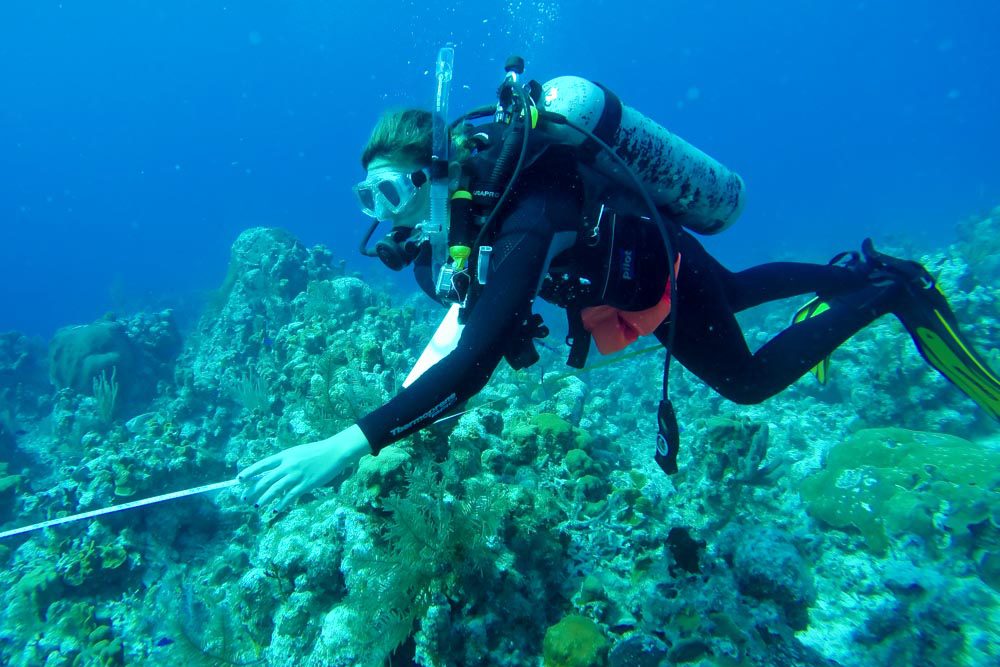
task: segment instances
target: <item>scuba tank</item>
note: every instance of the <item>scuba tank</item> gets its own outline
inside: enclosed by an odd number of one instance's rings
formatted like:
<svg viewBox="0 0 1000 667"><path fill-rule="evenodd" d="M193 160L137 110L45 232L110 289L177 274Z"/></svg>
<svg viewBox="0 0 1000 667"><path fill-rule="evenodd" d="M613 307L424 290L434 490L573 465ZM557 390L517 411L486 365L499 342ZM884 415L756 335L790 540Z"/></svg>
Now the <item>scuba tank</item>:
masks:
<svg viewBox="0 0 1000 667"><path fill-rule="evenodd" d="M634 172L657 207L664 209L674 221L700 234L716 234L731 226L743 209L745 188L742 180L736 173L631 107L623 104L616 95L604 87L581 77L562 76L542 84L540 127L556 142L580 147L588 158L584 163L599 174L629 188L634 188L632 177L623 170L619 163L595 146L591 147L589 137L564 123L546 123L548 114L555 114L592 133L610 147Z"/></svg>
<svg viewBox="0 0 1000 667"><path fill-rule="evenodd" d="M523 168L533 163L552 144L575 147L585 184L592 200L612 204L617 210L659 218L660 213L671 221L700 234L716 234L729 228L739 216L745 204L745 185L740 175L623 102L603 85L575 76L557 77L542 85L534 81L523 83L510 72L523 73L523 59L512 57L507 64L508 75L498 92L499 102L495 108L481 107L461 116L451 124L453 131L473 119L493 116L494 125L503 128L495 170L487 180L478 182L473 192L473 207L487 214L480 217L480 232L471 250L490 237L496 211L505 200Z"/></svg>

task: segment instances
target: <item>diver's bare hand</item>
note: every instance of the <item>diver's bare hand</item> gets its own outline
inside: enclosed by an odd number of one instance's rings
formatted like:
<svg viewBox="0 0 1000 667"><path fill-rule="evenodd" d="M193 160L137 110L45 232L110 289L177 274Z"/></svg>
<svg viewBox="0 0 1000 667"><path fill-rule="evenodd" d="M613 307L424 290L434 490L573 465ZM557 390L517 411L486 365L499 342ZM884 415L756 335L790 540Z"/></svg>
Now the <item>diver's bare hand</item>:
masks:
<svg viewBox="0 0 1000 667"><path fill-rule="evenodd" d="M276 511L281 511L288 507L303 494L328 483L347 467L357 462L363 455L372 453L370 445L359 426L355 425L327 439L289 448L256 462L238 474L238 480L250 486L244 497L248 501L263 506L273 501L277 501Z"/></svg>

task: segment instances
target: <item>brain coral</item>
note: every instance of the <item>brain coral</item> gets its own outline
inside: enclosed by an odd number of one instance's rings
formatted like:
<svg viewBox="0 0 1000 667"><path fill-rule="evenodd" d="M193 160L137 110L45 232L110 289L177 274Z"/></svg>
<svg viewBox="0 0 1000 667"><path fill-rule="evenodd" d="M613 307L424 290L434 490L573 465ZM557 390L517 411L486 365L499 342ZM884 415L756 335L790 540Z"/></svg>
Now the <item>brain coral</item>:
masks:
<svg viewBox="0 0 1000 667"><path fill-rule="evenodd" d="M918 535L934 553L944 548L963 548L971 555L985 557L976 541L983 532L994 532L1000 523L1000 452L953 436L905 430L900 428L864 429L835 446L829 453L825 467L803 481L800 491L810 513L830 526L859 530L869 548L878 553L885 553L891 537Z"/></svg>

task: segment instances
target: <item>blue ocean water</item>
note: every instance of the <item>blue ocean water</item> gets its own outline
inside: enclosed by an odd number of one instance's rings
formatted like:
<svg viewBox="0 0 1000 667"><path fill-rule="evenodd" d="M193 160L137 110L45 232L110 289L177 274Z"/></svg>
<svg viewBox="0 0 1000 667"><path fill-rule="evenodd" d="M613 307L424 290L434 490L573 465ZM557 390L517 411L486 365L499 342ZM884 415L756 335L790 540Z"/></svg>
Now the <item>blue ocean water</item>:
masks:
<svg viewBox="0 0 1000 667"><path fill-rule="evenodd" d="M5 0L0 9L0 663L14 665L512 665L517 667L995 665L1000 648L1000 446L995 385L986 366L1000 367L1000 144L996 2L668 1L343 2L85 1ZM521 54L533 79L573 73L602 82L633 106L740 173L748 184L748 207L736 226L704 244L733 269L775 259L822 261L870 236L894 255L919 256L948 294L969 346L947 348L932 338L955 323L930 316L923 359L896 318L878 318L833 352L825 384L808 375L759 404L725 384L714 390L676 363L669 378L680 429L679 472L666 477L654 461L663 353L655 343L566 372L559 334L538 345L541 362L516 372L503 362L479 393L451 414L459 389L425 413L443 421L365 458L326 486L298 480L349 458L329 456L332 436L358 438L358 420L394 396L441 316L416 290L409 272L396 275L356 251L367 224L349 188L363 176L358 155L378 115L387 108L431 105L434 55L448 41L457 49L452 112L493 101L506 57ZM739 317L749 345L758 348L787 324L793 308L769 304ZM911 281L878 288L897 313L940 298ZM277 454L286 462L245 484L232 481L237 471ZM272 512L271 493L287 498L310 486L286 511ZM924 358L952 366L951 385Z"/></svg>
<svg viewBox="0 0 1000 667"><path fill-rule="evenodd" d="M355 247L364 225L348 189L361 176L357 155L378 113L387 107L431 104L433 55L446 40L457 44L453 110L491 101L505 57L515 52L527 58L529 75L542 80L571 72L603 82L634 106L741 173L749 187L749 207L736 227L707 245L735 268L779 256L823 261L838 250L856 247L863 235L903 238L928 249L953 237L954 222L989 209L1000 199L1000 94L995 83L1000 5L984 0L947 4L929 0L868 2L530 2L519 0L498 3L385 1L376 3L153 1L113 2L7 0L0 9L0 327L46 337L62 325L89 321L107 312L171 306L192 319L205 294L222 282L230 246L240 231L252 225L285 226L306 243L323 242L354 268L375 274L380 269L357 257Z"/></svg>

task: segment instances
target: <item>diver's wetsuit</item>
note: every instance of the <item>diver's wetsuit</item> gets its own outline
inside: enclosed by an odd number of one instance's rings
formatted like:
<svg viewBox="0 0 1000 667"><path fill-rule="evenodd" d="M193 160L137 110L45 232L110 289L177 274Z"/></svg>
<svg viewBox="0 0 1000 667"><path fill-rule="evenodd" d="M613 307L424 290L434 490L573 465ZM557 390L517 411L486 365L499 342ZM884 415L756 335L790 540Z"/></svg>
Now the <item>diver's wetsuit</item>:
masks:
<svg viewBox="0 0 1000 667"><path fill-rule="evenodd" d="M867 281L855 271L839 266L779 262L731 273L709 255L692 235L680 229L671 229L675 250L682 256L677 281L677 324L672 352L677 360L721 395L738 403L757 403L784 389L871 321L889 310L880 300L831 301L830 310L782 332L755 353L750 352L734 313L772 300L809 293L864 292ZM529 314L543 277L570 254L562 251L580 252L574 242L583 209L583 189L572 155L552 148L523 174L499 228L485 286L469 317L456 349L394 398L359 421L359 425L375 451L425 426L482 390L500 361L509 338ZM640 228L619 230L621 248L633 248L625 274L612 266L603 302L623 310L641 310L655 304L664 292L668 262L658 229ZM414 268L425 291L429 288L429 266L421 262ZM665 321L654 334L665 343L668 326Z"/></svg>

